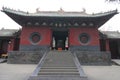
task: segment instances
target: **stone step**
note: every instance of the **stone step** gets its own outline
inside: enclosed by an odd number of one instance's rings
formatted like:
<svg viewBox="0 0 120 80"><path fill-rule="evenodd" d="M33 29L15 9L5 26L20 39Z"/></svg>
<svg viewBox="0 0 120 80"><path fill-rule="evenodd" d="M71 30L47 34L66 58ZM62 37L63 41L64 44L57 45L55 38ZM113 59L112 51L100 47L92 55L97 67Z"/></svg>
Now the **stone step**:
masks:
<svg viewBox="0 0 120 80"><path fill-rule="evenodd" d="M41 67L41 69L76 69L76 67L72 67L66 66L68 67Z"/></svg>
<svg viewBox="0 0 120 80"><path fill-rule="evenodd" d="M46 59L45 59L44 63L41 68L38 74L39 75L80 75L78 70L77 69L77 68L73 60L73 58L72 54L68 51L69 52L64 51L56 52L50 51L47 55Z"/></svg>
<svg viewBox="0 0 120 80"><path fill-rule="evenodd" d="M42 76L38 75L40 76L33 76L28 79L31 80L89 80L87 78L81 77L78 75L72 75L74 76L70 75L54 75L56 76L52 75L40 75Z"/></svg>
<svg viewBox="0 0 120 80"><path fill-rule="evenodd" d="M76 67L74 61L73 62L73 57L71 53L68 51L50 51L47 55L46 60L45 60L43 65L41 66L44 67L67 67L71 66L72 67Z"/></svg>
<svg viewBox="0 0 120 80"><path fill-rule="evenodd" d="M69 52L71 51L50 51L45 57L42 61L43 63L41 64L39 63L37 68L36 69L33 73L33 75L28 79L31 80L87 80L87 77L81 74L84 74L82 73L82 69L81 69L77 67L81 65L76 66L76 64L77 64L79 63L75 62L75 58L73 54L71 53Z"/></svg>
<svg viewBox="0 0 120 80"><path fill-rule="evenodd" d="M39 72L38 75L80 75L79 72Z"/></svg>
<svg viewBox="0 0 120 80"><path fill-rule="evenodd" d="M42 69L38 72L78 72L78 70L76 69Z"/></svg>
<svg viewBox="0 0 120 80"><path fill-rule="evenodd" d="M1 59L0 57L0 63L8 62L7 61L7 59Z"/></svg>

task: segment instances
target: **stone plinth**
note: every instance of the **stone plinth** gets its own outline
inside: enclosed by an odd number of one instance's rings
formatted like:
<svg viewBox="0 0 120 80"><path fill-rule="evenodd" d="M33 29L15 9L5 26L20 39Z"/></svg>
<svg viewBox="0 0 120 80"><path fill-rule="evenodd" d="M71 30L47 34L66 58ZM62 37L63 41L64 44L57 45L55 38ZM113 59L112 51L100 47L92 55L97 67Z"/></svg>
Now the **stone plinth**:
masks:
<svg viewBox="0 0 120 80"><path fill-rule="evenodd" d="M46 51L10 51L12 52L8 52L8 61L7 62L11 64L37 64L39 62L43 55Z"/></svg>
<svg viewBox="0 0 120 80"><path fill-rule="evenodd" d="M111 65L111 57L110 52L106 52L94 51L74 51L75 54L76 52L76 56L77 56L79 61L81 64L82 65Z"/></svg>

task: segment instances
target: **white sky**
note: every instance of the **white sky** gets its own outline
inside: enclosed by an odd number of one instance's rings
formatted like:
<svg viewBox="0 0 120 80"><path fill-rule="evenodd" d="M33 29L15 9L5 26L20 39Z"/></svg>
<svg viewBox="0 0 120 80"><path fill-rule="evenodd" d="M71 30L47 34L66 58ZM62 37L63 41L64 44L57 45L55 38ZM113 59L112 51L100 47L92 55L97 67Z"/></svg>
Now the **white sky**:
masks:
<svg viewBox="0 0 120 80"><path fill-rule="evenodd" d="M83 8L85 8L87 13L95 13L104 12L116 9L117 7L120 12L120 4L114 3L108 3L104 1L106 0L0 0L0 9L1 11L3 6L6 7L17 10L19 10L31 12L35 12L36 10L36 8L38 8L42 11L56 11L60 9L61 8L65 11L82 11ZM0 28L1 28L5 27L3 28L13 29L17 29L21 27L5 14L2 12L0 12ZM117 18L116 16L111 19L113 21L108 23L110 24L106 24L99 29L106 30L119 30L120 32L120 15L117 15Z"/></svg>

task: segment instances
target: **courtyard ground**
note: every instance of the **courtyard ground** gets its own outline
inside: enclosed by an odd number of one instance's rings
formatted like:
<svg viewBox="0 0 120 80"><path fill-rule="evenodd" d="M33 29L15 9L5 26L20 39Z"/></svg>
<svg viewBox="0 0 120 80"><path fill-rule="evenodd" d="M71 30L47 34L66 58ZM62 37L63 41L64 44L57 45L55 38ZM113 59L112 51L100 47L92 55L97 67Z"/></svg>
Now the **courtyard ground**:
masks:
<svg viewBox="0 0 120 80"><path fill-rule="evenodd" d="M27 80L28 78L36 67L38 65L30 64L14 64L0 63L0 80ZM88 80L120 80L120 66L116 65L111 65L113 66L82 66L85 72L88 77ZM120 60L117 60L118 63L120 63Z"/></svg>

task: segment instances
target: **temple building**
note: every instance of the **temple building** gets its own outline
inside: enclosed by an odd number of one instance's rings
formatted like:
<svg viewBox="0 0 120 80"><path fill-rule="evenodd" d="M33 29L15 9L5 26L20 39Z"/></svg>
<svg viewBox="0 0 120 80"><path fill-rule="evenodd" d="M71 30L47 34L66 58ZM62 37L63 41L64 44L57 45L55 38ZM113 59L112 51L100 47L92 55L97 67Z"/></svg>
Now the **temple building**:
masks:
<svg viewBox="0 0 120 80"><path fill-rule="evenodd" d="M79 59L83 64L88 62L85 61L90 61L91 61L92 57L96 56L98 57L99 55L99 58L93 60L92 62L95 63L93 62L98 63L95 61L99 61L104 62L103 60L110 61L106 58L110 58L110 51L109 46L102 44L108 44L108 42L103 41L103 40L99 31L98 32L98 28L106 22L116 14L117 14L117 10L110 11L108 12L93 14L88 14L83 11L84 12L66 12L62 10L56 11L41 11L34 13L25 12L21 11L18 11L6 8L3 8L2 12L3 12L6 14L11 18L17 23L22 26L22 28L17 35L19 35L15 40L17 44L13 46L15 47L13 48L9 48L8 57L9 63L36 63L38 62L41 55L38 54L44 54L44 52L47 52L51 50L59 50L57 51L68 50L72 52L72 53L76 53ZM13 42L11 38L9 41L9 44L13 44L14 41ZM25 56L29 56L30 57L25 57Z"/></svg>
<svg viewBox="0 0 120 80"><path fill-rule="evenodd" d="M120 59L120 32L116 31L101 31L101 32L104 37L100 40L103 41L103 44L101 44L102 46L101 47L102 51L105 51L106 50L105 45L109 47L108 48L111 53L111 58L114 59ZM106 44L107 43L109 44Z"/></svg>
<svg viewBox="0 0 120 80"><path fill-rule="evenodd" d="M6 53L10 50L14 50L13 51L19 50L19 45L20 37L19 39L20 34L19 36L20 32L20 30L16 29L1 29L0 32L0 55L3 54L8 54Z"/></svg>

